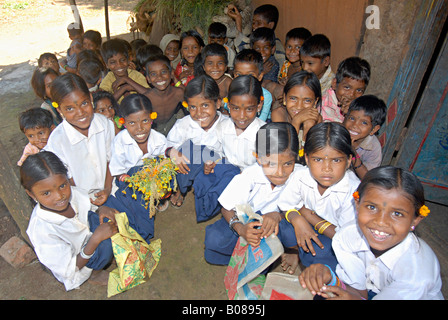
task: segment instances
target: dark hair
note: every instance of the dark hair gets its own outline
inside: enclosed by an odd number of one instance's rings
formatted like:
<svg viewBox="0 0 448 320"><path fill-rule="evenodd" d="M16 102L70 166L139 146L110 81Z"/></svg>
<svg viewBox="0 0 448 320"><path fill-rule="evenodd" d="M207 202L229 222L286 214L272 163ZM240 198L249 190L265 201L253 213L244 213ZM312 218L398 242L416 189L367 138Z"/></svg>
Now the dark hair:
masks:
<svg viewBox="0 0 448 320"><path fill-rule="evenodd" d="M109 99L111 103L116 115L120 114L119 113L119 106L116 100L113 95L109 92L102 90L98 90L100 91L97 91L92 94L93 98L93 104L95 111L97 107L97 102L103 99Z"/></svg>
<svg viewBox="0 0 448 320"><path fill-rule="evenodd" d="M334 122L322 122L311 127L307 134L304 149L304 154L309 155L328 146L344 154L348 157L351 155L354 156L354 152L352 146L350 134L349 132L342 124Z"/></svg>
<svg viewBox="0 0 448 320"><path fill-rule="evenodd" d="M227 36L227 27L222 23L218 22L215 22L211 23L208 29L208 36L211 38L226 38Z"/></svg>
<svg viewBox="0 0 448 320"><path fill-rule="evenodd" d="M132 50L134 53L135 54L138 49L146 45L148 43L143 39L135 39L130 42L130 43Z"/></svg>
<svg viewBox="0 0 448 320"><path fill-rule="evenodd" d="M84 30L82 24L74 22L72 22L67 26L67 30L70 36L82 35L84 32Z"/></svg>
<svg viewBox="0 0 448 320"><path fill-rule="evenodd" d="M124 40L120 39L116 38L118 39L112 39L107 41L102 44L101 49L101 54L105 63L107 64L109 59L113 57L114 55L119 54L123 54L128 60L129 58L129 44Z"/></svg>
<svg viewBox="0 0 448 320"><path fill-rule="evenodd" d="M39 181L46 179L50 176L59 174L66 176L68 171L66 167L62 161L53 153L49 151L41 151L41 152L28 156L20 168L20 180L22 185L26 190L31 191L32 186Z"/></svg>
<svg viewBox="0 0 448 320"><path fill-rule="evenodd" d="M266 156L273 154L279 154L288 151L296 157L298 153L299 147L298 135L294 126L286 122L271 122L262 126L257 133L256 138L256 152L259 157Z"/></svg>
<svg viewBox="0 0 448 320"><path fill-rule="evenodd" d="M47 110L40 108L32 108L22 112L19 116L19 127L22 132L25 132L26 129L41 128L51 128L53 125L53 118L51 112Z"/></svg>
<svg viewBox="0 0 448 320"><path fill-rule="evenodd" d="M349 57L342 61L339 65L335 76L336 78L336 82L339 83L346 77L358 80L364 81L365 85L367 86L369 82L370 78L371 71L370 64L365 60L358 57Z"/></svg>
<svg viewBox="0 0 448 320"><path fill-rule="evenodd" d="M87 58L89 59L84 59L80 61L78 65L77 70L80 76L84 79L86 83L93 86L97 84L99 80L103 77L105 70L104 66L99 59L93 58Z"/></svg>
<svg viewBox="0 0 448 320"><path fill-rule="evenodd" d="M264 5L262 5L258 7L254 10L254 15L260 15L264 17L267 21L269 23L274 21L274 25L273 30L275 30L279 19L279 13L278 9L274 5L268 4Z"/></svg>
<svg viewBox="0 0 448 320"><path fill-rule="evenodd" d="M227 67L228 62L228 58L227 51L224 46L221 45L217 43L213 43L205 46L202 50L200 54L196 57L194 65L194 75L197 76L202 75L200 74L205 74L204 65L207 57L212 56L219 56L224 58L224 62Z"/></svg>
<svg viewBox="0 0 448 320"><path fill-rule="evenodd" d="M184 97L187 102L191 98L201 94L207 99L214 101L216 101L220 98L219 93L219 87L215 80L208 75L204 74L199 76L192 79L187 85L184 92Z"/></svg>
<svg viewBox="0 0 448 320"><path fill-rule="evenodd" d="M352 111L365 111L363 113L371 118L372 126L374 127L377 125L381 126L384 122L386 118L387 112L387 107L384 101L373 95L364 95L359 97L352 101L349 107L348 114Z"/></svg>
<svg viewBox="0 0 448 320"><path fill-rule="evenodd" d="M151 44L145 44L137 49L136 52L135 56L137 67L139 70L143 70L143 67L146 67L146 64L147 60L155 56L163 55L164 54L162 50L157 45Z"/></svg>
<svg viewBox="0 0 448 320"><path fill-rule="evenodd" d="M134 113L141 111L146 111L151 114L153 110L152 104L149 98L142 94L137 93L135 94L131 94L125 97L121 102L119 106L119 115L124 118Z"/></svg>
<svg viewBox="0 0 448 320"><path fill-rule="evenodd" d="M148 71L148 65L149 65L154 62L159 61L163 62L168 68L171 73L172 69L170 61L166 56L162 54L159 54L157 55L152 56L146 60L145 65L145 71L147 76L149 76Z"/></svg>
<svg viewBox="0 0 448 320"><path fill-rule="evenodd" d="M263 92L261 84L256 78L251 75L243 75L233 79L229 87L228 93L228 97L229 101L233 96L239 96L247 94L253 96L257 99L257 103L260 103Z"/></svg>
<svg viewBox="0 0 448 320"><path fill-rule="evenodd" d="M420 209L425 203L424 189L422 184L414 174L404 169L392 166L381 166L369 170L363 178L357 189L360 199L362 198L367 188L373 185L387 190L396 189L401 190L408 196L409 200L413 202L415 210L415 214L418 218Z"/></svg>
<svg viewBox="0 0 448 320"><path fill-rule="evenodd" d="M263 71L263 59L261 54L255 50L253 49L243 49L243 50L239 52L236 56L234 61L234 65L245 62L248 63L252 63L256 65L260 73Z"/></svg>
<svg viewBox="0 0 448 320"><path fill-rule="evenodd" d="M310 31L308 29L301 27L299 28L294 28L287 32L286 37L286 42L290 39L300 39L305 41L309 39L312 35Z"/></svg>
<svg viewBox="0 0 448 320"><path fill-rule="evenodd" d="M45 79L47 75L51 74L57 76L55 77L59 77L59 75L56 71L51 68L41 68L37 67L34 71L32 76L31 79L31 85L36 95L43 100L47 98L46 96L45 83Z"/></svg>
<svg viewBox="0 0 448 320"><path fill-rule="evenodd" d="M198 44L201 48L205 47L205 44L201 36L197 31L193 30L188 30L190 31L183 32L181 35L179 43L179 48L181 51L182 47L183 41L185 38L191 37L195 38ZM186 64L186 60L182 57L181 64L184 65Z"/></svg>
<svg viewBox="0 0 448 320"><path fill-rule="evenodd" d="M53 59L57 61L59 61L58 60L55 54L48 52L41 54L39 58L38 59L38 67L42 67L43 65L43 60L48 59Z"/></svg>
<svg viewBox="0 0 448 320"><path fill-rule="evenodd" d="M76 57L78 66L82 60L87 59L95 59L99 61L103 66L104 69L106 67L101 59L101 54L99 50L95 50L85 49L78 53Z"/></svg>
<svg viewBox="0 0 448 320"><path fill-rule="evenodd" d="M321 108L322 98L322 94L320 82L316 75L314 73L303 70L293 74L288 80L284 87L284 95L286 96L291 88L295 86L306 86L312 90L315 96L318 101L316 106L319 111Z"/></svg>
<svg viewBox="0 0 448 320"><path fill-rule="evenodd" d="M101 33L95 30L88 30L84 33L83 37L84 39L88 39L91 41L99 48L101 47L102 41Z"/></svg>
<svg viewBox="0 0 448 320"><path fill-rule="evenodd" d="M262 28L258 28L251 33L250 38L250 44L252 48L254 44L254 43L258 41L266 41L270 43L271 47L274 47L276 44L276 38L273 29L268 28L264 27L260 27Z"/></svg>
<svg viewBox="0 0 448 320"><path fill-rule="evenodd" d="M68 95L74 91L79 90L90 97L90 92L84 79L77 75L73 73L66 73L58 77L54 80L52 84L51 91L52 100L57 103L60 104L63 99Z"/></svg>
<svg viewBox="0 0 448 320"><path fill-rule="evenodd" d="M305 41L300 50L300 54L303 58L303 56L309 56L315 58L323 59L331 56L331 44L329 40L325 35L321 34L315 34Z"/></svg>

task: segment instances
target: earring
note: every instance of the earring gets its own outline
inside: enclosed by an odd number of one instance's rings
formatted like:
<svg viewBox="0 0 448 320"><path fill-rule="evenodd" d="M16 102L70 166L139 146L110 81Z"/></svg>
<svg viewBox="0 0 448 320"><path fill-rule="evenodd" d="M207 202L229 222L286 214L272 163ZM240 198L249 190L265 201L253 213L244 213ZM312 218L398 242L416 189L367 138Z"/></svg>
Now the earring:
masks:
<svg viewBox="0 0 448 320"><path fill-rule="evenodd" d="M414 231L415 230L415 226L411 226L411 231Z"/></svg>

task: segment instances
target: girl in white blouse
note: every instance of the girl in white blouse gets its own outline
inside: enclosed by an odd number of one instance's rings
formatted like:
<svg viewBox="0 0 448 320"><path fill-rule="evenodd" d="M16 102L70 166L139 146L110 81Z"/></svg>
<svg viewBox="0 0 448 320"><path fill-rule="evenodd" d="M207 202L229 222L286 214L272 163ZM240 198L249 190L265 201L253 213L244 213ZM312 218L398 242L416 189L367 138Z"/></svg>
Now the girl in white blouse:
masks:
<svg viewBox="0 0 448 320"><path fill-rule="evenodd" d="M342 228L333 239L333 247L338 259L338 264L335 270L321 264L312 265L300 274L300 283L314 294L325 298L340 299L358 299L417 300L442 299L440 269L437 257L428 245L414 234L415 227L429 214L429 209L424 204L424 190L422 184L414 174L400 168L387 166L374 168L366 174L354 195L357 211L357 221Z"/></svg>

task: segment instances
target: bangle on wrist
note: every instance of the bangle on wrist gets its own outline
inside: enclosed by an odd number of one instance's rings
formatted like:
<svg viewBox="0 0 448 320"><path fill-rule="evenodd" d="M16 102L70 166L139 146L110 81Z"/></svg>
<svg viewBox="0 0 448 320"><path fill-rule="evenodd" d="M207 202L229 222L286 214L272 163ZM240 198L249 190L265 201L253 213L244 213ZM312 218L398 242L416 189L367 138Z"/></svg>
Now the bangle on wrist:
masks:
<svg viewBox="0 0 448 320"><path fill-rule="evenodd" d="M289 219L288 218L289 213L293 212L297 212L300 216L302 214L296 209L291 209L287 211L285 215L285 219L290 223L291 223Z"/></svg>
<svg viewBox="0 0 448 320"><path fill-rule="evenodd" d="M165 151L165 155L168 159L170 157L169 154L171 150L173 147L170 147L166 149Z"/></svg>
<svg viewBox="0 0 448 320"><path fill-rule="evenodd" d="M357 166L353 166L353 169L356 170L360 168L363 164L362 160L360 160L360 164Z"/></svg>
<svg viewBox="0 0 448 320"><path fill-rule="evenodd" d="M326 222L328 221L324 219L320 221L315 224L314 228L317 232L317 229L318 231L317 226L322 223Z"/></svg>
<svg viewBox="0 0 448 320"><path fill-rule="evenodd" d="M239 235L235 230L234 228L234 224L239 223L243 224L241 223L243 222L239 221L238 217L235 215L230 219L229 223L229 227L233 233L237 236L239 236Z"/></svg>
<svg viewBox="0 0 448 320"><path fill-rule="evenodd" d="M85 254L84 250L85 246L83 246L80 252L80 256L84 259L88 260L94 255L95 251L91 254L89 255Z"/></svg>
<svg viewBox="0 0 448 320"><path fill-rule="evenodd" d="M330 283L326 284L328 286L333 286L337 285L338 278L337 277L333 271L330 266L326 265L325 265L329 270L331 274L332 279L331 279Z"/></svg>
<svg viewBox="0 0 448 320"><path fill-rule="evenodd" d="M319 228L318 232L319 234L323 234L323 233L331 224L331 223L327 221L328 222L326 222Z"/></svg>

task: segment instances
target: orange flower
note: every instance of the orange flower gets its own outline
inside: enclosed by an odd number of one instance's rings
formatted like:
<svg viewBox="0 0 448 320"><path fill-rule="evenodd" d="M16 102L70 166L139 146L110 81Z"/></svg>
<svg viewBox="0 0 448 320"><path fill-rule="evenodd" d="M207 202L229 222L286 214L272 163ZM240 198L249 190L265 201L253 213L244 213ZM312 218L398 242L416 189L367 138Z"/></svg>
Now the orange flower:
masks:
<svg viewBox="0 0 448 320"><path fill-rule="evenodd" d="M359 192L357 191L356 190L353 194L353 198L358 201L360 197L359 196Z"/></svg>
<svg viewBox="0 0 448 320"><path fill-rule="evenodd" d="M224 99L223 97L223 102L226 103L230 102L229 101L227 97L225 97Z"/></svg>
<svg viewBox="0 0 448 320"><path fill-rule="evenodd" d="M155 120L156 119L158 115L157 116L157 112L153 112L150 114L150 118L153 120Z"/></svg>
<svg viewBox="0 0 448 320"><path fill-rule="evenodd" d="M260 101L264 101L264 96L261 96L260 99Z"/></svg>
<svg viewBox="0 0 448 320"><path fill-rule="evenodd" d="M125 122L124 118L122 116L120 119L119 117L119 122L120 124L124 124Z"/></svg>
<svg viewBox="0 0 448 320"><path fill-rule="evenodd" d="M187 107L189 107L187 102L185 101L183 101L182 104L183 107L187 109L189 108Z"/></svg>
<svg viewBox="0 0 448 320"><path fill-rule="evenodd" d="M425 205L423 205L419 210L419 214L424 217L427 217L430 212L429 208Z"/></svg>

